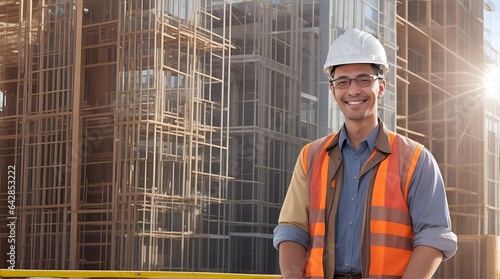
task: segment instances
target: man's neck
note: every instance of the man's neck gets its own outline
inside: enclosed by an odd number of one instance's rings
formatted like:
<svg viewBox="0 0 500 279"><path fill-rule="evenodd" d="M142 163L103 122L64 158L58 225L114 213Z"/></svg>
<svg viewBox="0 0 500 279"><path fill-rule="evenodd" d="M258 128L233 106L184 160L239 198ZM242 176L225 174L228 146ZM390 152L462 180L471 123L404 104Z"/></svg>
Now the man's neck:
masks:
<svg viewBox="0 0 500 279"><path fill-rule="evenodd" d="M378 124L377 119L374 121L345 121L347 136L349 140L354 146L357 151L361 142L363 141L371 134Z"/></svg>

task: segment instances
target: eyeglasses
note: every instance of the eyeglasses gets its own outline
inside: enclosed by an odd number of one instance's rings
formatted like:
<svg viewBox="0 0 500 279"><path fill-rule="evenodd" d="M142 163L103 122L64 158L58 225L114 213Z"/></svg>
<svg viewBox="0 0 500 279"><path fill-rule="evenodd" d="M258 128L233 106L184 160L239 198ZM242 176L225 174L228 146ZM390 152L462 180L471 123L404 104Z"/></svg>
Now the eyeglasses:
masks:
<svg viewBox="0 0 500 279"><path fill-rule="evenodd" d="M335 89L346 89L350 87L352 81L354 80L357 86L360 87L367 87L372 85L374 81L383 79L383 76L379 75L372 75L362 74L353 79L345 78L347 77L342 77L335 79L330 79L330 81L333 85Z"/></svg>

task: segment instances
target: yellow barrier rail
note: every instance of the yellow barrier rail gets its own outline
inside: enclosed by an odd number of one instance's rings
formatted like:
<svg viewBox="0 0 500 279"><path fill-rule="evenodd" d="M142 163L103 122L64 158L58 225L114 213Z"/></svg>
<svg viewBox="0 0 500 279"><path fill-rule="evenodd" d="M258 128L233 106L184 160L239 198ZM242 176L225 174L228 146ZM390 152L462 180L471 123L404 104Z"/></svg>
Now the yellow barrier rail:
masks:
<svg viewBox="0 0 500 279"><path fill-rule="evenodd" d="M281 275L242 274L232 273L217 273L195 272L184 272L150 271L115 271L111 270L107 271L97 270L34 270L20 269L16 270L4 269L0 269L0 278L81 278L155 278L182 279L186 278L195 279L203 279L207 278L216 279L224 279L228 278L235 279L270 279L281 278Z"/></svg>

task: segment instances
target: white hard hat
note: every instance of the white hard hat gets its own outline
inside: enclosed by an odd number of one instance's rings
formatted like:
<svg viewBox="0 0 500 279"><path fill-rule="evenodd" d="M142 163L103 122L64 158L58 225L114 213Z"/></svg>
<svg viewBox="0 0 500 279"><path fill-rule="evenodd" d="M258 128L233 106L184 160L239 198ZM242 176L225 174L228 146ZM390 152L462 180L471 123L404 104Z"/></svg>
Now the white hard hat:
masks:
<svg viewBox="0 0 500 279"><path fill-rule="evenodd" d="M324 72L329 75L332 67L340 65L349 64L367 63L379 65L385 75L389 71L386 53L384 48L380 41L368 33L357 29L350 29L336 39L330 48L324 66Z"/></svg>

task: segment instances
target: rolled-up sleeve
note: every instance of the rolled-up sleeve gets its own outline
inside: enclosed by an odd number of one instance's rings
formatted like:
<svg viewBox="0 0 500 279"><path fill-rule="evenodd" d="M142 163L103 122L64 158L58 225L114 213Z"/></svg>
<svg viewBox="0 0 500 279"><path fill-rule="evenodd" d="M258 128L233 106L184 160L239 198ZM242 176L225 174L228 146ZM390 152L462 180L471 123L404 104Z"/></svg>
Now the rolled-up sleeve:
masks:
<svg viewBox="0 0 500 279"><path fill-rule="evenodd" d="M281 242L286 241L292 241L297 242L304 246L307 250L309 245L309 225L308 220L309 198L309 191L307 187L307 180L301 160L303 152L302 150L297 160L289 187L282 206L277 226L274 231L273 245L278 249Z"/></svg>
<svg viewBox="0 0 500 279"><path fill-rule="evenodd" d="M291 241L296 242L302 245L307 251L309 248L309 234L300 228L292 225L278 225L274 230L274 235L273 244L276 249L279 249L279 244L284 241Z"/></svg>
<svg viewBox="0 0 500 279"><path fill-rule="evenodd" d="M438 164L430 152L424 148L421 154L411 181L408 199L410 212L413 222L413 226L414 238L413 243L414 247L422 245L432 247L441 251L444 256L443 260L447 260L455 254L457 250L457 238L452 228L445 188Z"/></svg>
<svg viewBox="0 0 500 279"><path fill-rule="evenodd" d="M443 260L447 260L455 254L457 250L457 238L455 234L451 230L444 228L429 228L418 233L414 238L414 247L421 245L429 246L442 251L443 255L444 255Z"/></svg>

